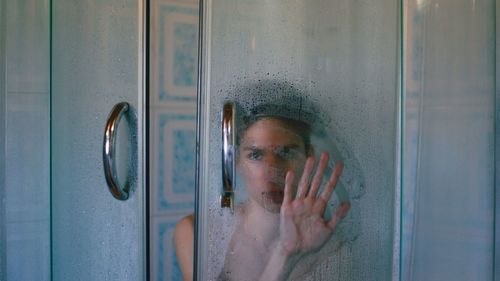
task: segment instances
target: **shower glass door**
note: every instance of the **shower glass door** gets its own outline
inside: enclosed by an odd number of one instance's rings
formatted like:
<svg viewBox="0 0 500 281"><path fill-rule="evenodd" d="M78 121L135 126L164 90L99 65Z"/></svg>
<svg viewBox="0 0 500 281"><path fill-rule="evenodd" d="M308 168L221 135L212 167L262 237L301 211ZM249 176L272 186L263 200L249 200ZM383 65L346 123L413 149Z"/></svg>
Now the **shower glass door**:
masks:
<svg viewBox="0 0 500 281"><path fill-rule="evenodd" d="M200 128L200 163L196 255L197 280L258 280L269 274L281 274L295 280L390 280L398 275L398 213L396 176L397 172L398 70L398 1L312 1L262 1L207 0L203 5L201 65ZM294 171L296 180L302 176L306 157L314 155L317 162L322 152L329 152L330 161L318 178L326 182L332 172L340 173L341 162L344 168L332 196L318 192L327 203L320 208L321 223L331 230L315 232L313 241L321 240L321 245L306 246L283 265L275 257L276 249L280 250L287 235L297 230L283 216L285 203L299 205L299 200L312 193L313 186L297 184L287 171ZM307 233L320 228L312 226L299 229L304 235L292 242L302 245L307 244ZM344 215L347 203L351 206L347 215L338 225L333 217ZM317 187L328 189L324 183Z"/></svg>
<svg viewBox="0 0 500 281"><path fill-rule="evenodd" d="M496 34L499 30L497 21L498 1L411 0L403 2L403 95L403 125L404 131L402 187L402 249L401 280L498 280L498 236L498 193L495 189L498 184L498 149L499 120L498 101L498 62Z"/></svg>
<svg viewBox="0 0 500 281"><path fill-rule="evenodd" d="M144 69L143 65L144 13L145 2L139 0L113 1L66 1L52 0L51 103L51 194L52 222L51 228L52 256L52 280L145 280L146 241L145 226L144 153ZM110 141L111 146L115 145L115 154L111 166L116 165L116 179L118 190L131 188L120 200L114 198L108 188L103 162L103 144L105 129L110 111L119 102L126 102L130 105L118 124L116 139Z"/></svg>

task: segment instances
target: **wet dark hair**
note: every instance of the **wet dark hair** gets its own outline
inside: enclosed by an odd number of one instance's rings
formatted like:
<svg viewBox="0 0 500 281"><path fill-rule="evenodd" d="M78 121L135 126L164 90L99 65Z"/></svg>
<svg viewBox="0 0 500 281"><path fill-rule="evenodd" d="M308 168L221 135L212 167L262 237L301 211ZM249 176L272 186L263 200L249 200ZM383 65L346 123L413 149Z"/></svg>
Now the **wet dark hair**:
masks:
<svg viewBox="0 0 500 281"><path fill-rule="evenodd" d="M300 89L288 81L272 79L273 80L264 80L248 81L242 84L233 87L229 94L229 98L235 101L238 126L237 139L237 144L240 145L240 139L244 134L248 128L258 121L264 119L278 119L289 125L294 131L298 135L302 138L306 153L311 149L311 135L318 124L321 120L318 108L305 91Z"/></svg>
<svg viewBox="0 0 500 281"><path fill-rule="evenodd" d="M257 113L258 109L256 108L254 112L251 113L240 118L240 124L238 124L237 140L237 145L240 145L240 139L244 136L247 129L260 120L267 119L277 119L290 126L295 134L297 134L302 139L304 146L306 154L307 154L311 147L311 136L312 130L310 125L306 123L301 121L283 117L271 115L263 115Z"/></svg>

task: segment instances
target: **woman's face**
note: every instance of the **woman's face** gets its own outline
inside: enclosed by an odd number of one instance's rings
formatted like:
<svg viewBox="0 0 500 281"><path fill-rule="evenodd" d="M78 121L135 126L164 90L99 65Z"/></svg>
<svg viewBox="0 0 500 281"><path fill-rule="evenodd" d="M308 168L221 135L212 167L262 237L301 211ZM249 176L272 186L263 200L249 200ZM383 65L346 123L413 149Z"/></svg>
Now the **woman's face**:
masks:
<svg viewBox="0 0 500 281"><path fill-rule="evenodd" d="M265 118L257 121L250 126L243 134L240 140L239 152L238 169L245 183L250 200L269 211L278 212L283 201L285 174L290 170L294 172L296 182L300 178L301 172L307 156L304 141L291 123L280 119L270 118Z"/></svg>

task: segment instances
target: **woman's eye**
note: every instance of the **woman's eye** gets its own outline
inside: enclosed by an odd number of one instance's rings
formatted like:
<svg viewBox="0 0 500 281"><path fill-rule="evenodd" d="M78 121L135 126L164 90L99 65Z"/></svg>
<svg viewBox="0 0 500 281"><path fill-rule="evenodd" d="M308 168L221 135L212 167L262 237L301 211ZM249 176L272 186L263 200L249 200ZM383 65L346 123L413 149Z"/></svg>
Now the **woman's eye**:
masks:
<svg viewBox="0 0 500 281"><path fill-rule="evenodd" d="M297 151L294 149L286 147L280 149L278 149L276 153L279 157L286 160L295 159L297 156Z"/></svg>
<svg viewBox="0 0 500 281"><path fill-rule="evenodd" d="M252 151L248 153L247 157L252 160L258 160L262 159L262 155L263 155L261 151Z"/></svg>

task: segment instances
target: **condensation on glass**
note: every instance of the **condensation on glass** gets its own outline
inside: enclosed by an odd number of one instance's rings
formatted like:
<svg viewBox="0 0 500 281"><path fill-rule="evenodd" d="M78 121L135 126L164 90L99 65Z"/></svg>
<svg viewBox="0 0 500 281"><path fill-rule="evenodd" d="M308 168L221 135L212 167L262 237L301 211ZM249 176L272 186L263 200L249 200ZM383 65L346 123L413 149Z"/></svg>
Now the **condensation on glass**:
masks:
<svg viewBox="0 0 500 281"><path fill-rule="evenodd" d="M52 159L52 267L53 280L140 280L145 278L144 192L143 177L143 103L142 78L143 10L144 1L129 0L125 1L55 1L52 5L52 127L51 135ZM126 201L116 200L109 192L104 175L103 162L103 142L107 118L114 105L125 100L130 104L128 116L137 116L137 129L132 118L123 118L119 126L117 150L119 162L126 163L126 167L118 166L120 182L125 179L127 169L131 175L137 173L137 178L131 181L131 193ZM132 145L131 140L136 139L138 143ZM129 150L127 155L121 153Z"/></svg>
<svg viewBox="0 0 500 281"><path fill-rule="evenodd" d="M241 141L237 147L235 199L234 210L220 207L220 196L222 188L222 158L221 115L223 104L228 101L236 103L237 138L243 138L249 130L243 125L256 107L271 105L265 114L291 116L303 115L301 120L312 125L311 145L317 158L322 151L328 151L333 159L330 163L330 170L339 159L344 162L345 168L338 187L328 204L327 213L334 212L341 201L347 200L352 204L349 214L337 228L333 237L318 253L300 261L291 275L292 280L390 280L393 275L393 262L395 218L395 180L397 95L398 29L398 1L386 1L374 3L370 1L238 1L216 0L204 2L202 62L201 154L199 215L198 268L198 280L216 280L223 277L236 278L227 270L238 257L233 256L236 248L246 245L234 245L235 241L245 242L245 238L235 238L242 234L243 211L251 195L251 188L258 180L250 181L242 162ZM266 179L282 185L285 172L269 164ZM258 279L261 268L255 261L265 263L267 258L265 251L246 266L255 270L248 279ZM262 125L270 131L297 134L296 130L271 123ZM275 235L258 242L266 246L277 239ZM299 178L305 156L297 156ZM263 199L264 204L277 198L271 196ZM262 216L262 224L273 225ZM247 246L256 245L249 236ZM287 97L290 93L295 93L298 99Z"/></svg>

